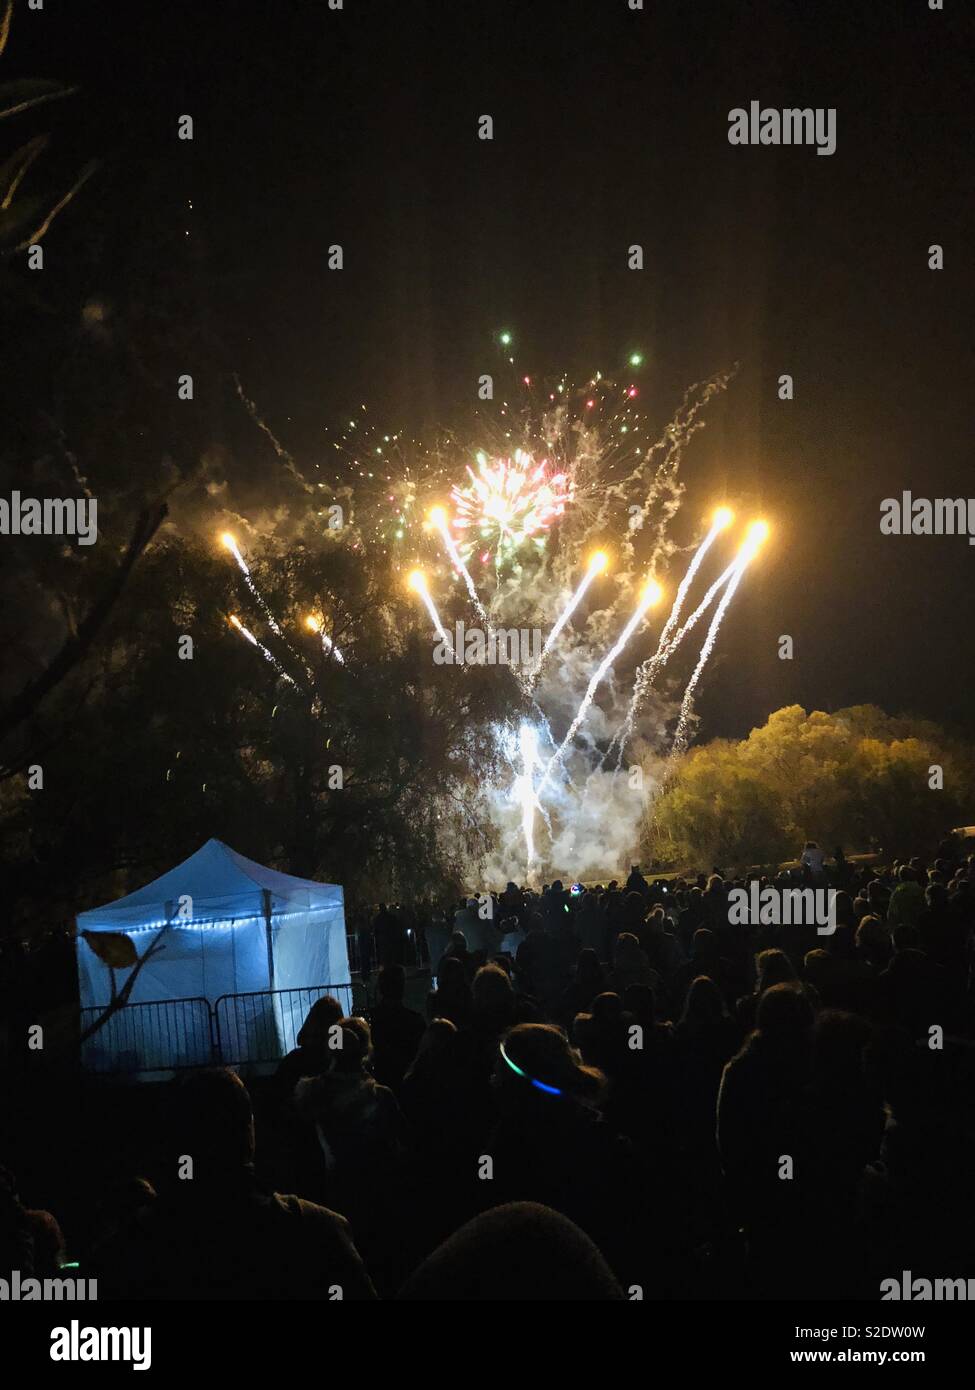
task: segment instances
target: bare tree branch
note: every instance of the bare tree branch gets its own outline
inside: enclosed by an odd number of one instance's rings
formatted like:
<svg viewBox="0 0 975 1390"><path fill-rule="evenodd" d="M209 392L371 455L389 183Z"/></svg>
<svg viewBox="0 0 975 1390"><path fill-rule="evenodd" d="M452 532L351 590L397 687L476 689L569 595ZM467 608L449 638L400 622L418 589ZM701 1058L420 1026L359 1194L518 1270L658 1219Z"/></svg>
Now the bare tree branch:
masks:
<svg viewBox="0 0 975 1390"><path fill-rule="evenodd" d="M0 738L4 737L31 715L50 692L65 679L68 674L85 659L98 634L114 609L131 572L167 514L167 505L163 503L152 509L143 510L138 519L124 557L102 594L93 605L75 633L68 637L58 653L40 675L26 685L0 713Z"/></svg>

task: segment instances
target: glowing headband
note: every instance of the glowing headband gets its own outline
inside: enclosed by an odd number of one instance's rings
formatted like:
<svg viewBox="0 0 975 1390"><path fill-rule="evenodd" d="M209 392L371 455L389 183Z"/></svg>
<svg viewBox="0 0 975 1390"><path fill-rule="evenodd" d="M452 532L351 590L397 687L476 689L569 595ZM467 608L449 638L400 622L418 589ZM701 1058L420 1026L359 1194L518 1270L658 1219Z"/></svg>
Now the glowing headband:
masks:
<svg viewBox="0 0 975 1390"><path fill-rule="evenodd" d="M531 1085L547 1094L562 1095L563 1091L559 1088L549 1085L531 1077L510 1058L501 1042L499 1046L502 1057L511 1070L521 1077L529 1081Z"/></svg>

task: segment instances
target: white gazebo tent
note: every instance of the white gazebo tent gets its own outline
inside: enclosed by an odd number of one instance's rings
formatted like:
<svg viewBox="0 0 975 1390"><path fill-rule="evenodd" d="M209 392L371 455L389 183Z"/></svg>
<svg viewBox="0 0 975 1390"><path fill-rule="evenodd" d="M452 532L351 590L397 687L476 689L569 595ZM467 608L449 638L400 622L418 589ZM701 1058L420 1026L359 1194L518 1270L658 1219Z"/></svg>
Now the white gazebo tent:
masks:
<svg viewBox="0 0 975 1390"><path fill-rule="evenodd" d="M283 1047L290 1044L292 1030L282 1028L279 992L324 986L349 1008L350 983L342 887L298 878L261 866L213 838L184 862L134 893L77 916L79 987L82 1011L106 1007L112 998L112 984L120 991L131 973L129 968L111 968L90 945L84 934L119 933L129 937L139 958L157 942L160 948L138 973L127 1005L140 1005L204 999L211 1010L223 996L262 995L263 1024L272 1023ZM133 1050L133 1034L118 1015L95 1034L86 1047L86 1059L120 1049ZM161 1064L161 1050L143 1036L129 1064L142 1071Z"/></svg>

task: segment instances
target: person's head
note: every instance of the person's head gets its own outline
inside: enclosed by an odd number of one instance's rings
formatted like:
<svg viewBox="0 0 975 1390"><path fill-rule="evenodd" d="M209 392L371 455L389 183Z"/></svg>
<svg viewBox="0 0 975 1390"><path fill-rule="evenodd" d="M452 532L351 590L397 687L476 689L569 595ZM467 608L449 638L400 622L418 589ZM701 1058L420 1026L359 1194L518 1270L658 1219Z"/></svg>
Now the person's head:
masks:
<svg viewBox="0 0 975 1390"><path fill-rule="evenodd" d="M451 1055L457 1038L458 1030L452 1021L442 1018L435 1018L428 1025L421 1037L414 1060L406 1074L407 1078L411 1077L416 1071L437 1066Z"/></svg>
<svg viewBox="0 0 975 1390"><path fill-rule="evenodd" d="M804 850L814 850L819 848L817 842L811 840L807 840L804 845Z"/></svg>
<svg viewBox="0 0 975 1390"><path fill-rule="evenodd" d="M916 882L917 878L916 872L912 866L904 864L900 867L897 874L898 879L901 883Z"/></svg>
<svg viewBox="0 0 975 1390"><path fill-rule="evenodd" d="M703 1026L715 1024L728 1017L727 1009L720 990L715 982L708 975L699 975L690 983L680 1021L682 1026L690 1025Z"/></svg>
<svg viewBox="0 0 975 1390"><path fill-rule="evenodd" d="M437 980L438 990L447 993L463 991L466 987L466 976L463 963L457 956L448 955L443 958L439 965Z"/></svg>
<svg viewBox="0 0 975 1390"><path fill-rule="evenodd" d="M477 1012L492 1012L509 1009L513 1001L513 991L511 981L506 972L496 963L489 963L480 967L475 974L472 986L473 1005Z"/></svg>
<svg viewBox="0 0 975 1390"><path fill-rule="evenodd" d="M807 1034L814 1020L814 1010L806 993L795 983L779 983L766 990L759 1000L756 1012L756 1025L759 1032L764 1038L784 1042L797 1039Z"/></svg>
<svg viewBox="0 0 975 1390"><path fill-rule="evenodd" d="M616 966L626 968L635 967L644 964L646 957L640 946L638 938L629 932L622 932L617 940L615 955Z"/></svg>
<svg viewBox="0 0 975 1390"><path fill-rule="evenodd" d="M137 1176L130 1176L119 1180L112 1181L97 1199L95 1222L99 1242L113 1240L120 1231L126 1231L139 1224L143 1214L150 1209L157 1199L156 1191L147 1179Z"/></svg>
<svg viewBox="0 0 975 1390"><path fill-rule="evenodd" d="M404 967L400 964L393 964L381 967L377 979L377 992L379 1000L384 1003L401 1004L405 995L406 973Z"/></svg>
<svg viewBox="0 0 975 1390"><path fill-rule="evenodd" d="M657 906L652 909L647 919L647 925L651 933L659 935L664 932L666 920L666 916L662 906Z"/></svg>
<svg viewBox="0 0 975 1390"><path fill-rule="evenodd" d="M615 1025L621 1020L623 1013L623 1002L619 994L611 991L604 991L593 999L591 1007L591 1016L598 1027L611 1027Z"/></svg>
<svg viewBox="0 0 975 1390"><path fill-rule="evenodd" d="M254 1156L254 1125L252 1105L246 1088L238 1076L227 1068L213 1068L187 1074L177 1081L171 1095L171 1113L169 1133L177 1153L192 1159L194 1179L206 1182L251 1164Z"/></svg>
<svg viewBox="0 0 975 1390"><path fill-rule="evenodd" d="M65 1257L65 1240L57 1219L48 1210L28 1209L25 1213L26 1226L33 1241L34 1260L33 1265L33 1274L40 1278L56 1276Z"/></svg>
<svg viewBox="0 0 975 1390"><path fill-rule="evenodd" d="M646 1029L652 1028L656 1020L656 998L652 985L641 983L634 983L625 988L623 998L623 1004L624 1012L633 1015L637 1022Z"/></svg>
<svg viewBox="0 0 975 1390"><path fill-rule="evenodd" d="M331 1071L352 1075L367 1072L372 1056L372 1043L370 1027L366 1020L357 1016L350 1016L342 1019L340 1024L341 1036L341 1044L330 1052Z"/></svg>
<svg viewBox="0 0 975 1390"><path fill-rule="evenodd" d="M343 1009L338 1000L328 994L313 1003L297 1036L296 1040L298 1047L323 1047L327 1045L330 1027L339 1022L343 1016Z"/></svg>
<svg viewBox="0 0 975 1390"><path fill-rule="evenodd" d="M691 946L691 952L694 959L706 959L714 955L717 950L717 936L713 931L707 928L698 928L693 934Z"/></svg>
<svg viewBox="0 0 975 1390"><path fill-rule="evenodd" d="M603 1092L606 1078L595 1068L586 1066L561 1030L553 1025L526 1023L510 1028L501 1039L493 1077L502 1110L558 1105L568 1100L596 1106Z"/></svg>
<svg viewBox="0 0 975 1390"><path fill-rule="evenodd" d="M451 934L448 946L448 951L451 955L459 957L468 955L468 946L463 932L458 930Z"/></svg>
<svg viewBox="0 0 975 1390"><path fill-rule="evenodd" d="M795 983L797 978L795 970L789 958L783 951L774 948L761 951L756 958L756 992L762 994L772 987L784 983Z"/></svg>
<svg viewBox="0 0 975 1390"><path fill-rule="evenodd" d="M873 914L868 914L861 919L856 934L856 946L863 954L870 955L884 952L889 948L890 940L888 929L880 917Z"/></svg>
<svg viewBox="0 0 975 1390"><path fill-rule="evenodd" d="M642 922L646 913L646 901L640 892L634 890L627 893L624 900L624 907L627 921L637 924Z"/></svg>
<svg viewBox="0 0 975 1390"><path fill-rule="evenodd" d="M449 1236L414 1272L396 1297L401 1301L462 1302L491 1301L502 1288L506 1299L519 1303L544 1300L577 1302L621 1301L625 1296L610 1268L592 1240L567 1217L549 1207L531 1203L512 1203L485 1211Z"/></svg>
<svg viewBox="0 0 975 1390"><path fill-rule="evenodd" d="M807 952L804 956L802 974L804 979L821 994L825 995L830 987L832 977L831 972L835 964L834 957L826 950L822 948L817 948ZM829 942L832 946L832 937Z"/></svg>
<svg viewBox="0 0 975 1390"><path fill-rule="evenodd" d="M834 919L837 926L852 926L856 921L853 904L853 900L848 892L840 890L835 893L833 904Z"/></svg>
<svg viewBox="0 0 975 1390"><path fill-rule="evenodd" d="M904 923L895 926L891 934L891 940L894 952L898 953L908 950L917 950L920 946L920 937L918 931L913 925Z"/></svg>
<svg viewBox="0 0 975 1390"><path fill-rule="evenodd" d="M590 985L597 986L602 983L603 974L597 953L591 948L583 948L579 953L576 964L576 981L582 985Z"/></svg>
<svg viewBox="0 0 975 1390"><path fill-rule="evenodd" d="M927 905L931 910L942 911L948 905L948 891L941 882L932 882L925 891L925 897Z"/></svg>

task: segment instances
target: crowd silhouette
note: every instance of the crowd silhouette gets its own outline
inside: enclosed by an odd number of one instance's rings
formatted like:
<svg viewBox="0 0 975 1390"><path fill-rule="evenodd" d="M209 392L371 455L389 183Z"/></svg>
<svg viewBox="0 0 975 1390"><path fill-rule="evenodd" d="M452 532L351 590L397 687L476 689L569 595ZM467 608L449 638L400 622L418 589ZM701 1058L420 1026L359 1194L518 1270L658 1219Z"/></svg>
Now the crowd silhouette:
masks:
<svg viewBox="0 0 975 1390"><path fill-rule="evenodd" d="M334 998L319 1000L274 1076L242 1080L230 1070L193 1071L172 1083L142 1170L91 1197L85 1239L65 1241L54 1212L26 1208L9 1173L0 1180L0 1246L5 1267L53 1273L70 1252L104 1298L587 1299L878 1298L880 1281L908 1269L936 1278L968 1277L975 1251L975 1218L968 1188L975 1147L975 860L950 836L930 859L861 864L807 843L797 868L758 878L760 888L835 890L832 930L813 920L730 921L729 894L750 880L720 873L650 881L635 867L626 882L481 892L445 909L381 905L355 927L370 1001L364 1017L345 1017Z"/></svg>

